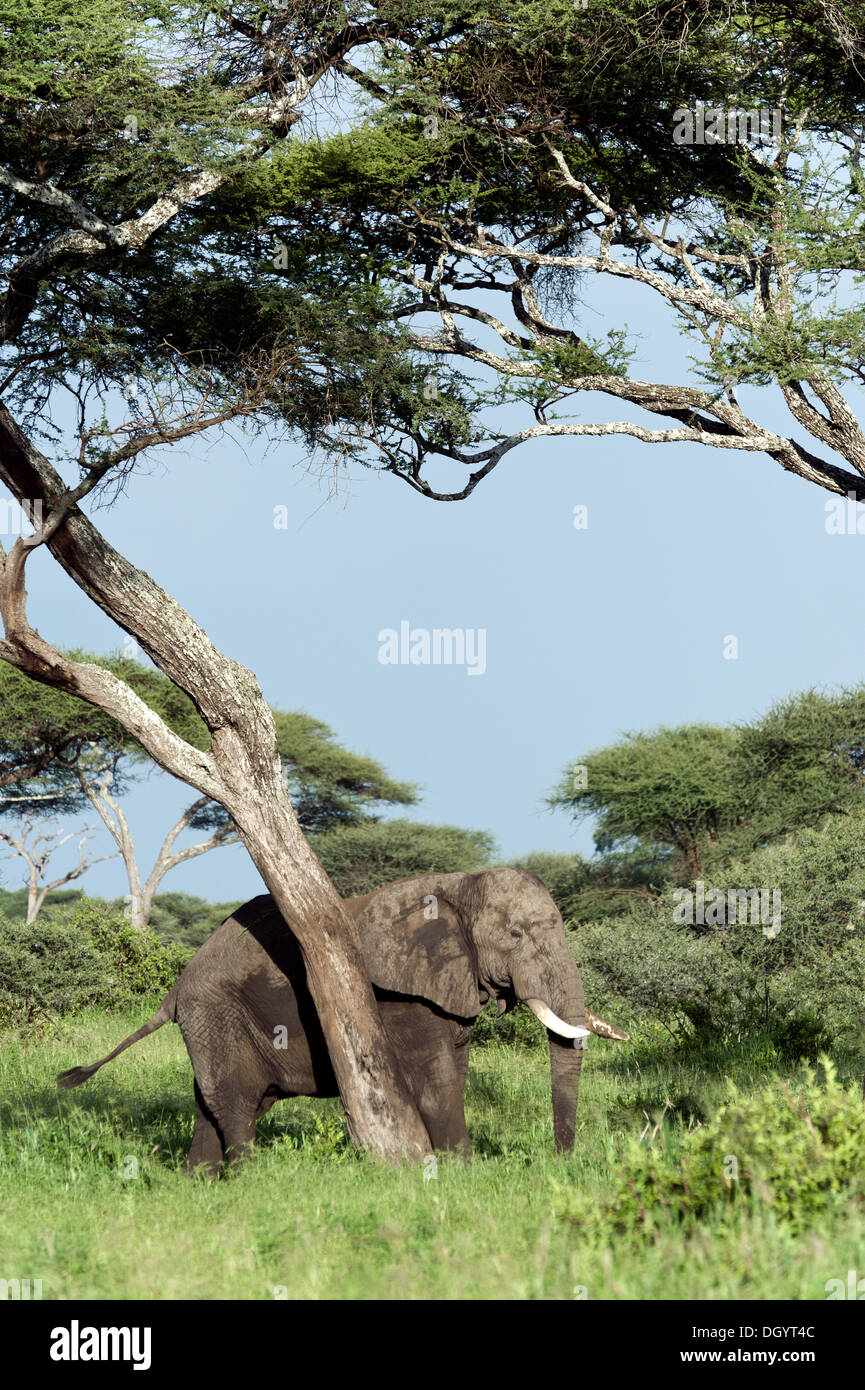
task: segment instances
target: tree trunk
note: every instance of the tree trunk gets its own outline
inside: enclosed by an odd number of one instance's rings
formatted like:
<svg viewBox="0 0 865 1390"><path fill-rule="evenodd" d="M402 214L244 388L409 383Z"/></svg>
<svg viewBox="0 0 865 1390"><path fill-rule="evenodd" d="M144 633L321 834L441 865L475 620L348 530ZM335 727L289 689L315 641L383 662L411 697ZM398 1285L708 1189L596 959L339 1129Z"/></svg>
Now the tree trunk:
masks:
<svg viewBox="0 0 865 1390"><path fill-rule="evenodd" d="M431 1143L382 1028L378 1009L352 923L345 913L342 902L306 840L291 807L278 755L263 777L244 765L244 751L237 739L237 747L228 756L222 771L229 786L222 802L236 824L242 840L301 947L308 972L309 985L326 1038L354 1142L395 1159L403 1152L415 1157L430 1151Z"/></svg>
<svg viewBox="0 0 865 1390"><path fill-rule="evenodd" d="M237 843L239 838L232 824L220 828L207 840L174 852L173 846L179 834L188 827L197 812L209 804L210 798L201 797L185 810L183 814L167 834L160 848L152 869L140 891L140 908L141 924L144 928L149 925L155 893L167 873L181 863L187 862L222 845Z"/></svg>
<svg viewBox="0 0 865 1390"><path fill-rule="evenodd" d="M66 487L54 468L0 406L0 477L29 515L48 518L34 538L17 541L7 557L0 547L0 609L7 640L0 642L0 656L40 680L91 702L119 721L163 769L221 803L230 814L257 868L298 940L308 968L310 989L321 1021L354 1142L389 1159L422 1156L432 1145L384 1030L352 922L301 831L285 788L273 718L252 672L221 654L187 612L149 577L114 550L78 507L64 511ZM155 664L190 696L212 735L209 751L197 750L178 736L122 681L104 668L74 659L48 645L27 621L24 569L28 554L43 543L82 590L142 647Z"/></svg>
<svg viewBox="0 0 865 1390"><path fill-rule="evenodd" d="M146 923L143 913L142 892L133 839L130 828L121 807L111 796L108 790L111 773L106 770L102 781L96 786L80 768L78 774L79 784L117 845L126 870L129 888L127 918L134 928L144 930Z"/></svg>
<svg viewBox="0 0 865 1390"><path fill-rule="evenodd" d="M28 888L28 897L26 921L28 925L35 921L41 905L39 901L39 892L38 875L32 866L30 870Z"/></svg>

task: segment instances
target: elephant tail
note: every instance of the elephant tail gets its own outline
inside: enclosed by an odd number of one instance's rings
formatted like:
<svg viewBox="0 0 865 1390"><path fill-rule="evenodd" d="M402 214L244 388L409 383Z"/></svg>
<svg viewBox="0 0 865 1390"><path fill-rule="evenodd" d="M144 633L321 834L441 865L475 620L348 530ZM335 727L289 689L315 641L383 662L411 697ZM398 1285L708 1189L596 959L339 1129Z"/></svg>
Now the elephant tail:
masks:
<svg viewBox="0 0 865 1390"><path fill-rule="evenodd" d="M58 1075L57 1086L61 1088L73 1088L85 1082L103 1066L112 1060L129 1047L148 1035L156 1031L169 1021L176 1021L176 986L164 999L158 1011L144 1025L127 1037L110 1053L105 1057L91 1065L74 1067Z"/></svg>
<svg viewBox="0 0 865 1390"><path fill-rule="evenodd" d="M586 1010L585 1015L585 1022L590 1031L599 1036L611 1039L625 1041L629 1040L629 1035L614 1025L608 1023Z"/></svg>

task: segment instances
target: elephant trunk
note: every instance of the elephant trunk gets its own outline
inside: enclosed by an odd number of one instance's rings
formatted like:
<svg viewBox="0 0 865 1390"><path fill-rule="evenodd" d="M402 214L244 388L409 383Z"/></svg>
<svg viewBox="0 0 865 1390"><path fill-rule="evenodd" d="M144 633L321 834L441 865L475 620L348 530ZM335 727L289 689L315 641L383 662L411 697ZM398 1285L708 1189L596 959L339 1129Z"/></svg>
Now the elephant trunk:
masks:
<svg viewBox="0 0 865 1390"><path fill-rule="evenodd" d="M552 1105L553 1111L555 1143L558 1152L571 1153L574 1146L575 1122L580 1074L583 1056L582 1049L549 1032Z"/></svg>
<svg viewBox="0 0 865 1390"><path fill-rule="evenodd" d="M553 1116L556 1148L561 1152L570 1153L574 1148L575 1121L580 1073L583 1059L582 1036L568 1040L548 1028ZM573 961L568 961L569 968L563 978L561 995L550 1002L559 1018L582 1029L585 1024L585 1009L582 984L578 969Z"/></svg>
<svg viewBox="0 0 865 1390"><path fill-rule="evenodd" d="M517 993L547 1027L550 1051L551 1091L556 1148L565 1153L573 1150L579 1079L582 1063L582 1043L589 1030L585 1027L585 1009L581 977L569 951L567 960L556 960L554 969L548 960L540 978L535 977L530 988L520 989L519 972L515 972L514 984Z"/></svg>

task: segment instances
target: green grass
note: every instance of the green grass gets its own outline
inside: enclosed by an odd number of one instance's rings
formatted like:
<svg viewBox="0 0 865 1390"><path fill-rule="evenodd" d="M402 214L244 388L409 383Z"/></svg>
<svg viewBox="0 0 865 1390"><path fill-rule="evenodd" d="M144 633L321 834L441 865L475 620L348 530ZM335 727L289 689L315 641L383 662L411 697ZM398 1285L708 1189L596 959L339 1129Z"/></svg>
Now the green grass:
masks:
<svg viewBox="0 0 865 1390"><path fill-rule="evenodd" d="M213 1299L224 1298L572 1299L581 1285L590 1299L824 1299L826 1280L865 1270L865 1213L838 1192L798 1235L774 1218L771 1203L739 1204L700 1224L666 1218L647 1236L585 1235L573 1215L573 1194L613 1192L620 1153L672 1102L663 1130L674 1152L683 1129L708 1120L723 1097L725 1073L745 1092L763 1086L784 1068L759 1048L690 1056L674 1053L662 1042L620 1046L593 1040L585 1056L575 1155L565 1160L553 1153L547 1060L542 1050L496 1044L473 1050L466 1109L476 1154L471 1166L439 1156L437 1176L426 1181L421 1169L394 1170L354 1154L346 1142L339 1104L302 1099L278 1104L259 1126L259 1150L248 1168L212 1183L179 1172L192 1131L191 1069L178 1029L169 1026L133 1049L79 1090L60 1094L53 1085L56 1072L102 1055L149 1014L146 1006L110 1016L93 1012L61 1022L49 1036L2 1037L0 1068L0 1278L42 1278L44 1299ZM853 1061L840 1074L854 1078Z"/></svg>

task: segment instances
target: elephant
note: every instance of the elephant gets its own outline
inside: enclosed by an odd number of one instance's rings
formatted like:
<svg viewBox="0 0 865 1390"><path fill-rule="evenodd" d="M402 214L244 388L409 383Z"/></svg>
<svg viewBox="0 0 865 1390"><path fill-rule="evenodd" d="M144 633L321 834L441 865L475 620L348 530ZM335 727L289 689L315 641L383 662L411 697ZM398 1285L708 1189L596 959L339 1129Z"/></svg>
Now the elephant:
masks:
<svg viewBox="0 0 865 1390"><path fill-rule="evenodd" d="M385 1030L435 1150L472 1154L463 1105L471 1034L482 1005L496 997L500 1015L523 1001L546 1026L549 1039L555 1142L561 1152L573 1149L578 1086L584 1040L590 1031L605 1038L627 1039L628 1035L585 1010L581 977L568 945L561 915L543 884L529 873L509 867L469 873L431 873L399 881L344 904L356 927ZM300 1095L336 1097L339 1089L309 988L299 945L269 894L252 899L227 918L194 955L154 1016L100 1061L64 1072L56 1079L59 1087L76 1087L133 1044L173 1020L179 1025L193 1066L196 1119L186 1169L216 1174L222 1162L248 1156L255 1145L255 1123L278 1099Z"/></svg>

